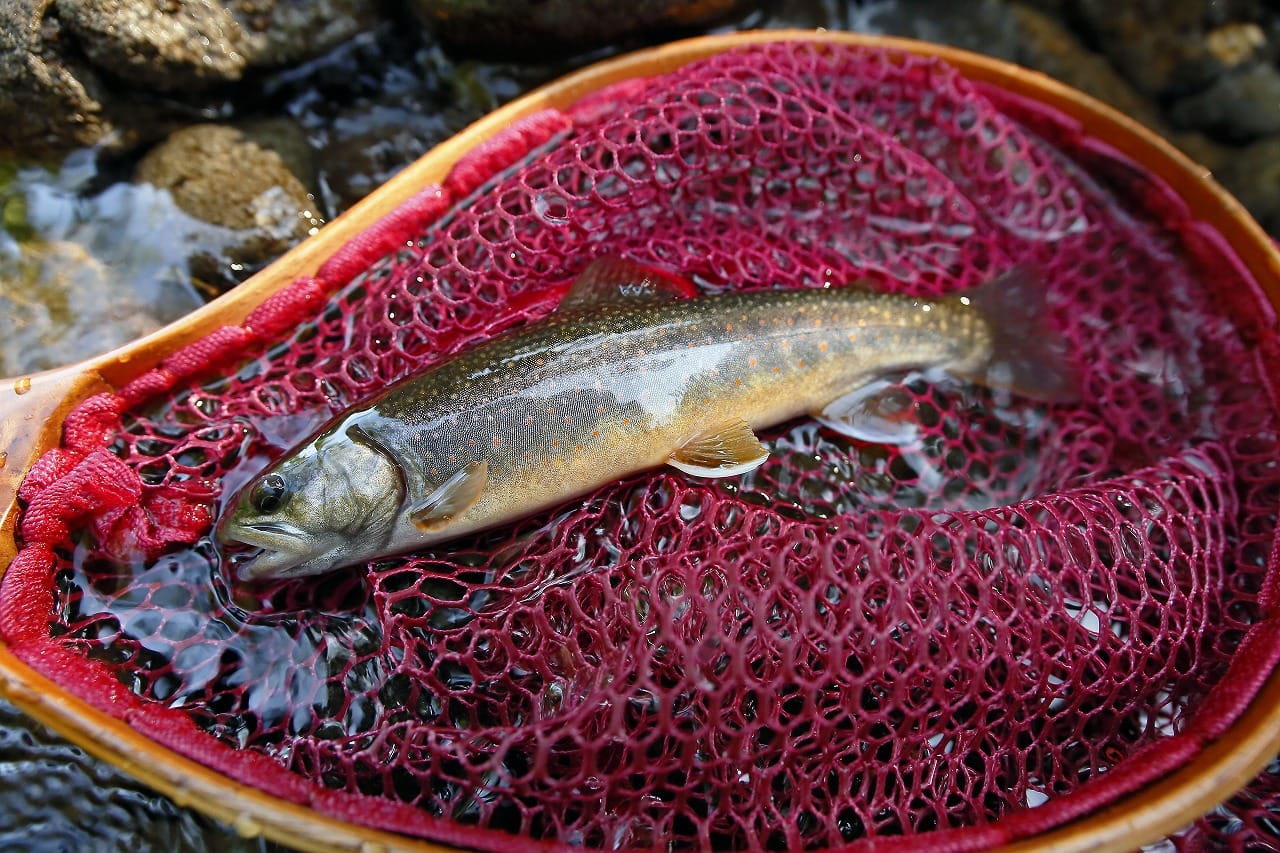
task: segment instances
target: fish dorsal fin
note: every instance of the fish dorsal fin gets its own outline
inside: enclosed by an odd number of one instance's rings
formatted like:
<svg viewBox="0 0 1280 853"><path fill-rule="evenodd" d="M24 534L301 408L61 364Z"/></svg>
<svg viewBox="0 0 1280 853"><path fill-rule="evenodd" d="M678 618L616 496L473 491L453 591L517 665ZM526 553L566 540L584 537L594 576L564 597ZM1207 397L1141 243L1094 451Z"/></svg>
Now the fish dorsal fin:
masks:
<svg viewBox="0 0 1280 853"><path fill-rule="evenodd" d="M694 296L696 292L690 283L669 273L617 256L606 256L593 260L574 282L560 304L559 311L574 310L622 300L668 301Z"/></svg>
<svg viewBox="0 0 1280 853"><path fill-rule="evenodd" d="M457 472L438 487L422 502L410 509L410 521L423 532L434 532L444 528L478 501L487 483L488 477L488 460L472 462Z"/></svg>
<svg viewBox="0 0 1280 853"><path fill-rule="evenodd" d="M739 418L698 434L672 453L668 460L668 464L689 474L706 477L728 477L745 473L758 467L765 462L769 454L747 423Z"/></svg>

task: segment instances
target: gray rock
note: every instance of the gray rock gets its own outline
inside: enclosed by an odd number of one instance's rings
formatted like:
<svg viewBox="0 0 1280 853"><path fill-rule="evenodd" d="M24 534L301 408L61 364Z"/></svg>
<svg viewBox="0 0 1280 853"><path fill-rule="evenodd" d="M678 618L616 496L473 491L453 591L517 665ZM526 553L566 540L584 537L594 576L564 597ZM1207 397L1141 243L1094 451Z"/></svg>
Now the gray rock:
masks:
<svg viewBox="0 0 1280 853"><path fill-rule="evenodd" d="M237 81L248 70L285 64L320 53L372 23L374 0L324 0L302 3L291 0L174 0L159 4L144 0L0 0L0 151L11 152L24 159L55 163L76 147L94 145L121 151L162 136L179 120L188 122L201 105L191 103L190 95L214 84ZM153 92L182 92L184 105L181 109L148 95ZM140 86L132 93L120 80ZM185 108L185 118L174 119Z"/></svg>
<svg viewBox="0 0 1280 853"><path fill-rule="evenodd" d="M542 53L561 46L576 47L605 43L623 36L650 29L688 27L708 23L754 4L747 0L556 0L412 0L411 5L418 15L451 43L490 52L513 48Z"/></svg>
<svg viewBox="0 0 1280 853"><path fill-rule="evenodd" d="M169 190L179 208L197 219L240 233L243 239L227 250L238 263L252 265L274 258L320 225L314 200L298 177L289 170L279 153L256 142L237 128L207 123L178 130L147 154L136 168L135 179Z"/></svg>
<svg viewBox="0 0 1280 853"><path fill-rule="evenodd" d="M1171 131L1165 136L1177 147L1192 160L1211 172L1217 172L1233 157L1237 149L1217 142L1196 131Z"/></svg>
<svg viewBox="0 0 1280 853"><path fill-rule="evenodd" d="M1237 73L1228 74L1218 78L1212 86L1203 92L1180 99L1169 110L1170 120L1179 127L1201 129L1230 140L1248 141L1280 132L1280 71L1272 64L1254 64Z"/></svg>
<svg viewBox="0 0 1280 853"><path fill-rule="evenodd" d="M1252 6L1251 0L1085 0L1074 0L1068 6L1113 64L1144 94L1155 96L1175 95L1205 88L1225 69L1223 63L1210 49L1206 39L1208 28L1239 7Z"/></svg>
<svg viewBox="0 0 1280 853"><path fill-rule="evenodd" d="M976 0L959 4L953 0L901 0L891 4L874 4L854 14L854 28L863 31L908 37L955 46L1009 61L1015 61L1019 50L1019 31L1017 23L1001 0Z"/></svg>
<svg viewBox="0 0 1280 853"><path fill-rule="evenodd" d="M370 25L372 18L372 0L322 0L298 4L284 0L173 0L160 4L144 0L57 0L59 15L92 62L126 80L162 91L181 91L240 79L249 68L275 66L317 54Z"/></svg>
<svg viewBox="0 0 1280 853"><path fill-rule="evenodd" d="M1263 227L1273 235L1280 235L1280 137L1271 137L1256 142L1236 152L1225 160L1215 177L1246 206Z"/></svg>
<svg viewBox="0 0 1280 853"><path fill-rule="evenodd" d="M63 51L60 28L56 18L46 18L49 0L10 0L0 4L0 93L0 148L25 152L44 158L57 159L72 148L96 143L111 134L117 125L104 102L111 103L94 72Z"/></svg>
<svg viewBox="0 0 1280 853"><path fill-rule="evenodd" d="M1056 19L1029 6L1013 4L1009 10L1019 26L1016 58L1019 63L1040 71L1103 101L1128 116L1159 132L1164 132L1166 128L1157 105L1120 75L1106 58L1090 50L1068 29Z"/></svg>

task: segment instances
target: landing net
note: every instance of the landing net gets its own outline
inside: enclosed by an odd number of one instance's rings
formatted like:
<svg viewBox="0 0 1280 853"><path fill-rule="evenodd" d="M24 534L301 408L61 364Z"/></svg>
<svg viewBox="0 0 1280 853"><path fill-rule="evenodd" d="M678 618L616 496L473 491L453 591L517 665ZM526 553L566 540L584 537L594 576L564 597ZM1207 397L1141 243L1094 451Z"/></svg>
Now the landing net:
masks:
<svg viewBox="0 0 1280 853"><path fill-rule="evenodd" d="M21 551L0 586L0 633L38 671L149 737L234 779L354 822L482 849L505 849L513 835L587 848L811 849L875 843L956 852L1029 836L1100 808L1166 775L1231 726L1280 655L1271 564L1279 482L1274 314L1237 258L1166 186L1044 106L968 81L942 62L900 53L793 42L733 51L666 75L619 83L565 110L539 112L470 154L439 188L432 186L234 327L221 328L118 391L89 398L66 418L63 445L40 459L22 487ZM924 295L962 291L1020 264L1041 271L1050 327L1063 336L1081 375L1081 400L1052 406L962 384L895 377L919 440L901 447L857 443L802 419L763 433L771 460L745 479L706 481L663 469L610 485L570 506L471 538L323 577L250 590L230 581L209 529L224 500L320 422L395 379L548 313L577 271L607 253L683 274L703 290L839 286L864 277L880 288ZM1274 773L1225 818L1202 822L1180 841L1273 839Z"/></svg>

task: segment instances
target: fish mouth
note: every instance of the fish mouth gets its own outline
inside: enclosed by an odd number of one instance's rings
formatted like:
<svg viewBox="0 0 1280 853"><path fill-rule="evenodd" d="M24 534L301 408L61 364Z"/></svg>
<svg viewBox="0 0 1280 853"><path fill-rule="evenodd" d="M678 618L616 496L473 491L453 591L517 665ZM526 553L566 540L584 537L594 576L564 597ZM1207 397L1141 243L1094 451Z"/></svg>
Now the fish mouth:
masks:
<svg viewBox="0 0 1280 853"><path fill-rule="evenodd" d="M289 525L278 523L256 523L252 524L231 524L220 531L220 538L229 543L238 543L256 547L260 550L236 567L236 575L244 581L284 575L286 570L302 563L311 555L313 550L309 543L309 537L301 531Z"/></svg>

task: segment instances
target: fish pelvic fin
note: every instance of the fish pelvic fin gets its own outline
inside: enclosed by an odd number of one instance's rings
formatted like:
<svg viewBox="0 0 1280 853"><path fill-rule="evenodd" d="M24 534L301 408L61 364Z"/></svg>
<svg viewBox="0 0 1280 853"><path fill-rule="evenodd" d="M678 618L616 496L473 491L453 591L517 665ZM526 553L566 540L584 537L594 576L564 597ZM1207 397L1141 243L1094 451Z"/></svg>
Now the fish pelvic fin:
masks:
<svg viewBox="0 0 1280 853"><path fill-rule="evenodd" d="M411 522L424 533L432 533L443 529L478 501L488 481L488 460L472 461L429 494L426 499L410 509L409 516Z"/></svg>
<svg viewBox="0 0 1280 853"><path fill-rule="evenodd" d="M915 416L914 401L910 393L899 384L889 379L877 379L857 387L852 391L834 400L822 409L810 414L819 422L838 433L859 441L880 444L904 445L915 441L919 434L919 423Z"/></svg>
<svg viewBox="0 0 1280 853"><path fill-rule="evenodd" d="M697 476L719 478L739 475L757 468L767 460L769 452L760 442L749 425L741 419L736 419L700 433L670 454L668 464L680 470Z"/></svg>
<svg viewBox="0 0 1280 853"><path fill-rule="evenodd" d="M558 307L559 311L571 311L623 300L668 301L696 296L696 288L684 278L617 256L603 256L592 261L573 283Z"/></svg>
<svg viewBox="0 0 1280 853"><path fill-rule="evenodd" d="M951 372L989 387L1008 390L1031 399L1052 403L1072 402L1080 398L1079 375L1070 358L1067 339L1050 325L1046 303L1046 290L1040 271L1026 265L1019 265L995 279L954 297L962 302L966 300L984 318L991 341L990 356L981 364L952 366Z"/></svg>

